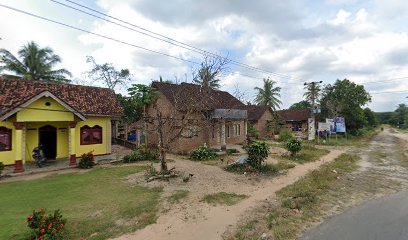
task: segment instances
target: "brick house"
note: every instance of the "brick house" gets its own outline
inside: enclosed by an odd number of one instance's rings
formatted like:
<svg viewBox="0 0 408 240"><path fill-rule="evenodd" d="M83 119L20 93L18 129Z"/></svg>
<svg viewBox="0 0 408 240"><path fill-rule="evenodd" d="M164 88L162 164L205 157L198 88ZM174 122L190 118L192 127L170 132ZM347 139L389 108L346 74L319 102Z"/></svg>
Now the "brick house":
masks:
<svg viewBox="0 0 408 240"><path fill-rule="evenodd" d="M277 113L286 123L282 130L288 130L294 132L307 132L308 126L308 119L310 116L310 110L306 109L299 109L293 110L287 109L289 110L281 110L277 111Z"/></svg>
<svg viewBox="0 0 408 240"><path fill-rule="evenodd" d="M76 164L76 157L88 152L93 151L95 155L111 154L112 125L121 117L123 111L113 90L103 88L57 83L0 78L0 161L7 165L14 164L22 166L27 161L32 161L32 150L40 144L44 146L45 156L50 159L70 158L72 165Z"/></svg>
<svg viewBox="0 0 408 240"><path fill-rule="evenodd" d="M274 114L271 108L267 106L247 105L245 105L240 109L247 110L248 120L249 123L259 132L259 136L262 137L271 137L273 136L273 132L268 130L268 124L273 120L274 116Z"/></svg>
<svg viewBox="0 0 408 240"><path fill-rule="evenodd" d="M157 127L158 112L162 114L161 118L168 120L164 128L166 137L169 142L169 151L176 152L187 152L199 146L207 144L211 147L225 149L227 144L238 144L242 143L246 140L247 124L247 111L241 109L244 104L227 92L212 89L193 84L185 83L177 84L158 82L153 82L152 87L156 89L155 102L147 106L146 111L146 120L148 124L147 140L149 144L158 145L159 141L159 137L157 131L151 130ZM171 140L172 136L175 140Z"/></svg>

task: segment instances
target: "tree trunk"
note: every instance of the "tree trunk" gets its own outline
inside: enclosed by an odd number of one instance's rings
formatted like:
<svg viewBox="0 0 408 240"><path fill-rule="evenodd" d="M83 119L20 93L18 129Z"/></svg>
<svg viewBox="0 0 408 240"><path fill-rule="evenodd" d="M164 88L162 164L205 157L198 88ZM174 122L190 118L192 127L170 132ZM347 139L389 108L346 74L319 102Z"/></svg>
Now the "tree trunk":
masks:
<svg viewBox="0 0 408 240"><path fill-rule="evenodd" d="M166 160L166 151L164 142L163 129L163 125L161 113L160 113L158 114L157 115L158 124L159 140L159 151L160 155L161 171L163 172L168 170Z"/></svg>

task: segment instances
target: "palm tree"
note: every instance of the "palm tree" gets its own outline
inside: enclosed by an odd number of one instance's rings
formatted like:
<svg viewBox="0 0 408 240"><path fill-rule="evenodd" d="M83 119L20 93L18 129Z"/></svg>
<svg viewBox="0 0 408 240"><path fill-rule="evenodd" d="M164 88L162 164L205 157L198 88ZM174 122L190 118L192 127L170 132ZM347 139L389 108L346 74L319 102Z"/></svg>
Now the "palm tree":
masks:
<svg viewBox="0 0 408 240"><path fill-rule="evenodd" d="M310 104L312 108L314 108L316 103L318 100L320 96L321 89L319 83L322 83L320 82L313 82L309 83L305 83L305 87L304 88L306 91L303 96L304 96L306 101Z"/></svg>
<svg viewBox="0 0 408 240"><path fill-rule="evenodd" d="M198 84L204 87L208 87L214 89L218 89L220 86L219 82L221 81L215 77L220 73L216 72L211 72L211 71L210 67L203 66L198 72L198 74L194 77L193 81Z"/></svg>
<svg viewBox="0 0 408 240"><path fill-rule="evenodd" d="M57 64L61 62L61 58L54 53L52 49L48 47L44 48L40 48L35 42L31 41L20 49L18 53L20 60L6 49L0 49L0 70L2 76L30 80L38 80L62 82L67 82L71 81L67 77L71 77L71 73L65 69L61 69L53 70L53 67ZM3 72L10 72L14 74L8 74Z"/></svg>
<svg viewBox="0 0 408 240"><path fill-rule="evenodd" d="M263 88L255 87L254 89L258 92L255 99L256 104L262 106L268 106L272 108L272 110L276 110L282 102L280 100L280 92L281 88L279 87L275 87L275 84L277 84L277 82L268 78L269 79L263 79L263 84L264 82Z"/></svg>

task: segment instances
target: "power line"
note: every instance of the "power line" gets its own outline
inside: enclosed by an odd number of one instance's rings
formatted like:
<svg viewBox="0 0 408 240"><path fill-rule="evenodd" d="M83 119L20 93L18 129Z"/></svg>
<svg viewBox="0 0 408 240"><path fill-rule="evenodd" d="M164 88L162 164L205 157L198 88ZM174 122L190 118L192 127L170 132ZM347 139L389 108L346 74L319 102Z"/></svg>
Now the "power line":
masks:
<svg viewBox="0 0 408 240"><path fill-rule="evenodd" d="M218 57L229 61L233 64L242 67L256 71L266 73L280 77L288 78L293 79L301 79L299 78L295 78L291 76L279 73L269 71L256 67L224 57L219 55L199 48L191 45L174 39L169 37L149 30L131 23L112 16L101 12L84 5L74 2L70 0L64 0L67 2L99 14L109 18L142 30L146 32L142 32L133 28L128 27L118 23L85 11L68 5L54 0L50 0L55 3L74 10L114 24L125 28L139 33L176 46L198 53L202 54L206 54Z"/></svg>
<svg viewBox="0 0 408 240"><path fill-rule="evenodd" d="M0 5L2 7L7 8L14 11L34 17L60 25L76 30L80 31L100 37L113 41L144 50L169 57L177 59L183 61L191 63L196 65L200 65L200 63L189 60L179 57L168 54L153 50L149 49L130 43L107 36L89 31L84 29L80 28L60 22L44 17L15 8L1 4ZM235 73L244 76L256 79L262 79L264 78L259 78L248 75L243 74L239 72L233 72Z"/></svg>
<svg viewBox="0 0 408 240"><path fill-rule="evenodd" d="M113 41L120 43L137 48L154 53L162 55L176 59L194 64L199 65L200 63L189 60L179 57L175 56L165 53L150 49L130 43L114 38L104 35L96 33L80 28L67 24L54 20L44 17L28 12L8 6L1 4L0 3L0 7L3 7L20 13L34 17L40 19L60 25L73 29L93 35Z"/></svg>

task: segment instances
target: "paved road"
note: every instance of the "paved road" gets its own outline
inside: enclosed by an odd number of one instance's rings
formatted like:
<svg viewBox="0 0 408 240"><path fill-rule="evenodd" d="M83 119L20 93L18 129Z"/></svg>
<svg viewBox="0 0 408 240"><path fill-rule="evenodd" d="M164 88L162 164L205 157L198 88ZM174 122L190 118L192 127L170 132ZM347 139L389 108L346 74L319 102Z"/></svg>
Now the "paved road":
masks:
<svg viewBox="0 0 408 240"><path fill-rule="evenodd" d="M408 240L408 192L401 192L396 194L375 200L373 200L367 203L349 210L344 213L332 218L316 228L309 231L304 236L299 239L304 240Z"/></svg>

